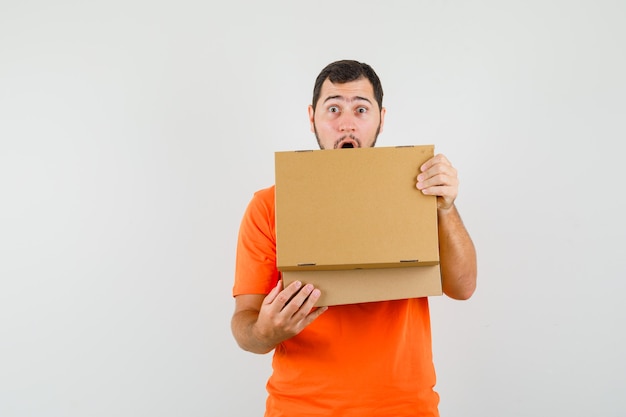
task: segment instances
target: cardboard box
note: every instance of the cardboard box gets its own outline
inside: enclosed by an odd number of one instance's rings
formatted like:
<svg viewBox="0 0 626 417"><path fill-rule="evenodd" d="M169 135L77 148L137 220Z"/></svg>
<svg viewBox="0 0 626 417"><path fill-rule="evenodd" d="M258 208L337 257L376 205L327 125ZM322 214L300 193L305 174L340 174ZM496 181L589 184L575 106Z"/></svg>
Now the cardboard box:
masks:
<svg viewBox="0 0 626 417"><path fill-rule="evenodd" d="M323 282L329 297L325 305L433 295L440 291L436 197L423 195L415 186L420 166L434 155L434 145L421 146L368 148L283 152L275 152L276 186L276 210L277 266L286 280L301 279L305 282ZM367 281L367 290L354 290L358 277ZM420 292L406 283L413 276L413 284L420 280ZM336 298L348 288L363 295L352 294ZM377 270L361 274L359 270ZM335 280L341 284L331 285ZM361 283L356 288L365 287Z"/></svg>
<svg viewBox="0 0 626 417"><path fill-rule="evenodd" d="M442 295L442 289L440 269L439 265L432 266L415 266L403 268L366 269L318 271L287 271L282 273L284 286L288 285L297 280L306 283L311 283L323 293L314 306L327 306L422 297Z"/></svg>

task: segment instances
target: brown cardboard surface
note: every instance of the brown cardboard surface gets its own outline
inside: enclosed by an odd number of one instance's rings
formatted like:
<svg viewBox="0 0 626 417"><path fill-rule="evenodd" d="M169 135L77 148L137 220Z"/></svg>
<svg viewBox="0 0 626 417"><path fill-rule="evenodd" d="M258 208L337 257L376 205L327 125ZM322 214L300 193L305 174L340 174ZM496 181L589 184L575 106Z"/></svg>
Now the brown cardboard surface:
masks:
<svg viewBox="0 0 626 417"><path fill-rule="evenodd" d="M282 271L335 270L362 268L390 268L437 265L439 261L438 244L436 197L423 195L415 186L420 166L434 155L434 145L402 147L384 147L275 153L277 262L278 269Z"/></svg>
<svg viewBox="0 0 626 417"><path fill-rule="evenodd" d="M323 293L315 306L327 306L378 301L442 295L441 277L439 264L433 266L417 266L402 268L368 269L339 270L331 271L289 271L283 272L283 281L285 287L296 280L306 283L311 283Z"/></svg>

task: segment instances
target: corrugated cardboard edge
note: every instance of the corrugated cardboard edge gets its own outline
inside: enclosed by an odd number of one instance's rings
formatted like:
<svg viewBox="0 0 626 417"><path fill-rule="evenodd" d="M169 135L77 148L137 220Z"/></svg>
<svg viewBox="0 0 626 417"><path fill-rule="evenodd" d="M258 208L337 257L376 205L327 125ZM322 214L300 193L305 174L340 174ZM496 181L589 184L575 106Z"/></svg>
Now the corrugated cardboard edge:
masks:
<svg viewBox="0 0 626 417"><path fill-rule="evenodd" d="M305 283L311 283L323 293L315 306L327 306L423 297L442 295L441 273L439 264L433 266L419 266L399 268L367 269L323 271L289 271L283 272L283 282L285 287L297 280Z"/></svg>

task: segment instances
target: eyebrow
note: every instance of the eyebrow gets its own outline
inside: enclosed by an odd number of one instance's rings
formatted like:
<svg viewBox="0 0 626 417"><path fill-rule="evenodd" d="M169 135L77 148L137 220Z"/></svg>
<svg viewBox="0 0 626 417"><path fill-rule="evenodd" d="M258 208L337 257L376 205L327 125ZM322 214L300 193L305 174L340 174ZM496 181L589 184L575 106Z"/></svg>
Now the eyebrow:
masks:
<svg viewBox="0 0 626 417"><path fill-rule="evenodd" d="M324 104L325 103L330 100L337 99L345 101L365 101L371 104L372 103L368 98L359 96L355 96L349 99L343 96L339 95L335 95L333 96L329 96L324 100Z"/></svg>

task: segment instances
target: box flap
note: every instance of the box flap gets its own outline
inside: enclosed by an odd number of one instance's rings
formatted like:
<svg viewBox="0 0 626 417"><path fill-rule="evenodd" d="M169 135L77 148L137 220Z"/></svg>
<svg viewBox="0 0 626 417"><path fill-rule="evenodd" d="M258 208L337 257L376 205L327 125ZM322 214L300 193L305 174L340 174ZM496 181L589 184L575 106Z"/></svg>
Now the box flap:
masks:
<svg viewBox="0 0 626 417"><path fill-rule="evenodd" d="M349 269L360 268L380 268L435 265L439 263L436 196L424 196L415 186L419 167L434 155L434 145L424 146L390 147L282 152L275 152L276 190L277 265L280 271Z"/></svg>

